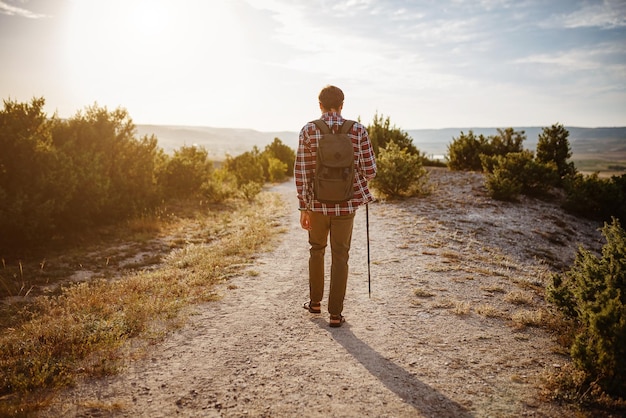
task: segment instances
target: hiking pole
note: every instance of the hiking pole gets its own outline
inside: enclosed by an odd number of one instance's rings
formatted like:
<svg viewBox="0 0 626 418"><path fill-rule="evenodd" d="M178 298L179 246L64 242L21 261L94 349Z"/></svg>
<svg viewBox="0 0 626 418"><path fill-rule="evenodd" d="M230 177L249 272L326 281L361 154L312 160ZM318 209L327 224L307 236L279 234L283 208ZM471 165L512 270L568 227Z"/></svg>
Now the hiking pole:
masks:
<svg viewBox="0 0 626 418"><path fill-rule="evenodd" d="M368 277L368 289L369 297L371 300L371 281L370 260L370 249L369 228L369 206L370 205L366 204L366 226L367 248L367 255Z"/></svg>

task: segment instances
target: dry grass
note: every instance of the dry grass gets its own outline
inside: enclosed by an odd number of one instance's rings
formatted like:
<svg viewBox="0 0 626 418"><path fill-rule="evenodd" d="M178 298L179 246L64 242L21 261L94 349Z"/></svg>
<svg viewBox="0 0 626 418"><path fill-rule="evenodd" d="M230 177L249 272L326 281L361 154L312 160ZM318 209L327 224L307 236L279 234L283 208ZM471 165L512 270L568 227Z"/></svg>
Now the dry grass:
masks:
<svg viewBox="0 0 626 418"><path fill-rule="evenodd" d="M533 295L527 292L519 291L512 291L507 294L504 298L507 302L517 305L533 305Z"/></svg>
<svg viewBox="0 0 626 418"><path fill-rule="evenodd" d="M503 313L495 307L491 305L487 304L481 304L476 307L475 310L477 314L490 318L501 318L503 315Z"/></svg>
<svg viewBox="0 0 626 418"><path fill-rule="evenodd" d="M471 310L471 305L469 302L456 299L452 298L439 298L432 303L431 307L435 309L447 309L456 315L463 316L468 315Z"/></svg>
<svg viewBox="0 0 626 418"><path fill-rule="evenodd" d="M511 315L511 319L516 326L521 327L531 326L535 327L539 327L544 326L547 318L545 311L541 309L536 310L523 310L515 312Z"/></svg>
<svg viewBox="0 0 626 418"><path fill-rule="evenodd" d="M494 285L491 285L487 286L481 286L480 289L490 293L506 293L506 292L502 286Z"/></svg>
<svg viewBox="0 0 626 418"><path fill-rule="evenodd" d="M228 225L217 238L206 232L206 243L194 243L174 250L164 258L162 265L156 269L123 273L115 280L97 279L67 286L56 296L40 296L18 314L14 311L13 326L4 329L0 338L0 396L7 396L11 401L0 406L0 416L21 409L32 410L37 408L36 392L41 389L52 389L70 385L80 376L100 376L115 373L123 362L121 353L127 342L134 338L153 339L162 337L165 331L183 324L181 315L188 305L212 300L217 297L212 285L233 275L249 264L250 254L261 249L278 230L270 220L282 205L277 195L261 194L255 202L242 204L234 211L224 211L206 225Z"/></svg>
<svg viewBox="0 0 626 418"><path fill-rule="evenodd" d="M427 298L432 297L435 295L433 293L423 288L415 288L413 292L415 296L423 298Z"/></svg>
<svg viewBox="0 0 626 418"><path fill-rule="evenodd" d="M467 315L470 313L471 305L470 303L466 301L454 300L454 307L452 310L454 314L461 316Z"/></svg>

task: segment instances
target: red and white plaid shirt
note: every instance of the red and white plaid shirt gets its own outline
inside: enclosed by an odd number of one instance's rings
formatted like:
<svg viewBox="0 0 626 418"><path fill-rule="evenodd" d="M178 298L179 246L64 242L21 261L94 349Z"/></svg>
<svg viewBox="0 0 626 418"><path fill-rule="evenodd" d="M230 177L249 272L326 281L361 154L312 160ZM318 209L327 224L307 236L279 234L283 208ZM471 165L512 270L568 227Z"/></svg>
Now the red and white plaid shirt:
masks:
<svg viewBox="0 0 626 418"><path fill-rule="evenodd" d="M315 172L317 145L323 134L313 122L309 122L301 130L299 136L299 144L294 169L294 174L300 210L308 210L334 216L345 215L354 213L359 205L368 203L374 200L369 190L367 182L376 176L376 165L374 153L365 127L357 121L348 133L352 141L354 150L355 173L354 192L353 198L349 201L337 204L325 204L318 201L314 198L313 187L313 181ZM325 121L333 132L337 132L345 119L337 112L323 113L321 119Z"/></svg>

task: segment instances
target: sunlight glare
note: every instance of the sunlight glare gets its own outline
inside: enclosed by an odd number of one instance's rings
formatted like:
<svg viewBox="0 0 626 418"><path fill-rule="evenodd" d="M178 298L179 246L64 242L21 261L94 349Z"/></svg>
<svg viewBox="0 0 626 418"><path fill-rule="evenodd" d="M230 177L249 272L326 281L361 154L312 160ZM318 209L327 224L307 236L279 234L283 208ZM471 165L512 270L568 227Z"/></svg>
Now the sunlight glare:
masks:
<svg viewBox="0 0 626 418"><path fill-rule="evenodd" d="M65 58L67 82L70 86L68 94L78 97L88 97L85 106L97 102L103 105L130 107L138 107L147 112L150 107L162 107L165 101L171 106L181 102L193 108L207 107L207 98L221 98L234 106L245 92L246 72L250 71L248 54L251 48L244 26L237 13L236 5L226 0L199 1L193 0L182 2L171 0L98 0L90 1L72 0L72 8L65 30L65 41L62 54Z"/></svg>

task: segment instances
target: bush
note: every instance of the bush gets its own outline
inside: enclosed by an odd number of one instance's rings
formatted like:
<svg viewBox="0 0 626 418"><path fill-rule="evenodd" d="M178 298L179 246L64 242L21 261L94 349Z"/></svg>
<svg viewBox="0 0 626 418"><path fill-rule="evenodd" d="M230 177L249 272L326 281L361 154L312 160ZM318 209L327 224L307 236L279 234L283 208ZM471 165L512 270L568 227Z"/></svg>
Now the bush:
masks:
<svg viewBox="0 0 626 418"><path fill-rule="evenodd" d="M110 112L105 108L91 107L67 120L48 118L43 112L44 99L34 99L29 105L6 101L4 109L0 114L0 225L0 244L20 245L35 241L44 241L54 235L82 228L112 223L149 209L158 201L155 179L155 165L159 155L155 137L138 139L134 137L135 126L125 110L120 109Z"/></svg>
<svg viewBox="0 0 626 418"><path fill-rule="evenodd" d="M556 165L558 176L562 179L567 176L571 176L575 174L575 167L573 163L567 161L572 155L570 145L568 139L569 133L561 124L555 124L548 128L544 128L538 138L537 150L536 157L539 162L546 163L552 162Z"/></svg>
<svg viewBox="0 0 626 418"><path fill-rule="evenodd" d="M253 200L262 190L262 185L256 182L252 182L252 181L240 186L239 190L240 196L249 201Z"/></svg>
<svg viewBox="0 0 626 418"><path fill-rule="evenodd" d="M486 177L486 186L490 195L494 199L504 201L513 201L517 199L522 189L522 185L520 181L510 174L512 173L504 168L497 167Z"/></svg>
<svg viewBox="0 0 626 418"><path fill-rule="evenodd" d="M460 170L480 171L483 166L481 159L481 155L485 153L489 141L483 135L475 136L471 129L467 135L462 132L458 138L454 139L452 143L448 145L448 167L452 170Z"/></svg>
<svg viewBox="0 0 626 418"><path fill-rule="evenodd" d="M597 383L603 390L612 395L623 395L626 391L626 234L615 217L609 226L606 222L601 232L607 241L602 250L602 257L598 258L588 250L580 248L573 265L570 270L562 274L555 274L547 291L548 300L555 304L565 316L574 320L576 325L576 336L571 347L571 355L576 367L586 372L586 384Z"/></svg>
<svg viewBox="0 0 626 418"><path fill-rule="evenodd" d="M485 153L488 155L506 155L510 153L517 153L523 151L523 143L526 138L524 131L516 131L511 128L505 129L497 129L498 134L489 137L489 142L485 149Z"/></svg>
<svg viewBox="0 0 626 418"><path fill-rule="evenodd" d="M206 198L209 202L216 203L222 202L236 195L238 190L237 187L237 180L235 175L223 168L214 170L206 181L201 185L200 190L201 195Z"/></svg>
<svg viewBox="0 0 626 418"><path fill-rule="evenodd" d="M520 193L532 196L542 196L547 194L550 188L556 181L556 167L554 163L541 163L533 159L533 152L527 151L509 153L504 156L499 155L491 157L483 155L482 159L484 168L487 172L486 185L492 197L498 200L515 200Z"/></svg>
<svg viewBox="0 0 626 418"><path fill-rule="evenodd" d="M286 177L288 172L288 165L277 158L273 157L267 157L268 169L268 174L267 179L271 182L279 182L284 181Z"/></svg>
<svg viewBox="0 0 626 418"><path fill-rule="evenodd" d="M510 153L517 153L523 151L522 143L526 139L524 131L514 131L511 127L504 130L498 128L498 134L487 138L482 135L476 137L471 129L467 135L462 132L458 138L453 138L453 142L448 145L448 167L453 170L493 171L492 165L495 160L491 159L485 159L485 156L490 157L504 156ZM489 168L485 170L486 164Z"/></svg>
<svg viewBox="0 0 626 418"><path fill-rule="evenodd" d="M66 185L63 179L70 173L65 162L65 158L53 147L52 130L53 121L48 120L42 109L45 103L44 99L33 99L29 105L10 101L4 101L4 108L0 113L0 234L0 244L15 244L48 237L55 229L56 220L65 207L72 190L71 184Z"/></svg>
<svg viewBox="0 0 626 418"><path fill-rule="evenodd" d="M156 137L135 138L135 127L126 110L119 108L113 111L93 105L66 121L58 121L53 130L53 144L64 157L66 165L64 183L71 194L60 222L68 229L107 224L121 220L138 213L157 203L157 193L155 179L155 162L158 151Z"/></svg>
<svg viewBox="0 0 626 418"><path fill-rule="evenodd" d="M263 159L257 147L255 145L252 151L247 151L235 157L227 156L224 166L226 170L234 174L237 180L237 185L240 187L251 182L257 183L262 185L265 181L264 171L262 163Z"/></svg>
<svg viewBox="0 0 626 418"><path fill-rule="evenodd" d="M372 186L384 195L388 197L406 197L426 193L427 171L421 166L421 160L419 155L408 152L406 148L401 149L395 142L389 142L385 148L381 150L377 159L377 175L371 182Z"/></svg>
<svg viewBox="0 0 626 418"><path fill-rule="evenodd" d="M66 120L47 117L43 111L44 99L40 98L25 104L4 100L4 107L0 112L0 249L18 250L35 242L44 243L52 237L75 233L85 229L118 222L152 209L165 197L191 197L201 195L213 201L220 201L241 193L248 199L256 195L265 181L261 160L267 160L268 178L277 179L287 174L295 159L295 153L276 138L266 149L264 159L256 148L240 156L227 159L225 171L215 175L206 150L198 147L183 147L170 158L158 146L155 136L136 138L134 125L126 110L119 108L113 111L93 105Z"/></svg>
<svg viewBox="0 0 626 418"><path fill-rule="evenodd" d="M196 196L201 193L201 186L208 181L213 170L213 166L211 162L208 158L208 152L204 147L190 146L183 146L179 150L175 150L173 156L166 163L159 175L159 183L165 198L186 198Z"/></svg>
<svg viewBox="0 0 626 418"><path fill-rule="evenodd" d="M608 220L613 216L623 220L626 219L626 174L619 177L614 176L609 179L599 178L597 174L585 175L578 173L573 176L569 176L564 179L564 186L566 194L566 198L563 207L568 211L572 213L594 219Z"/></svg>
<svg viewBox="0 0 626 418"><path fill-rule="evenodd" d="M410 154L418 155L420 153L412 142L412 139L407 132L403 131L395 126L392 126L389 117L384 118L383 116L376 113L372 123L367 128L369 138L375 155L378 156L381 149L385 149L389 143L393 142L401 149L405 149Z"/></svg>
<svg viewBox="0 0 626 418"><path fill-rule="evenodd" d="M265 179L269 181L282 181L293 173L296 155L295 151L281 142L279 138L275 138L273 142L266 146L262 154L262 162L264 170ZM283 164L278 164L276 161L272 162L272 158Z"/></svg>

